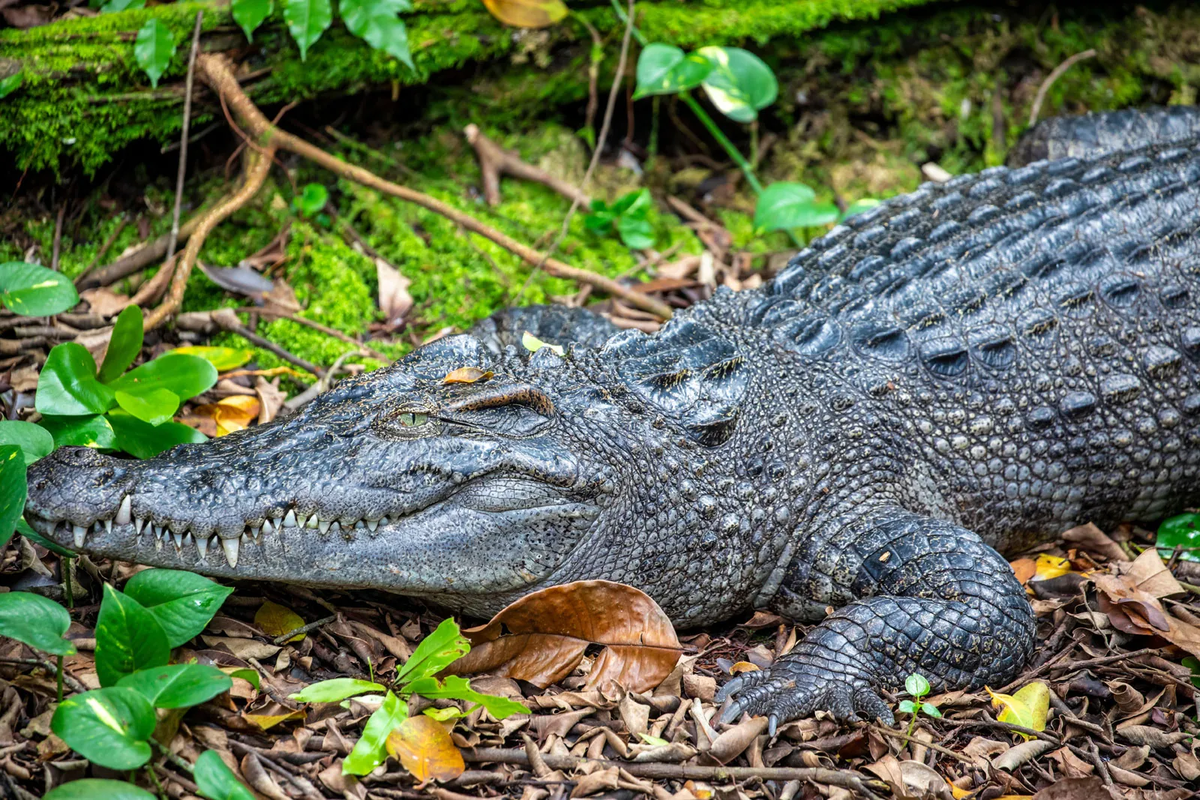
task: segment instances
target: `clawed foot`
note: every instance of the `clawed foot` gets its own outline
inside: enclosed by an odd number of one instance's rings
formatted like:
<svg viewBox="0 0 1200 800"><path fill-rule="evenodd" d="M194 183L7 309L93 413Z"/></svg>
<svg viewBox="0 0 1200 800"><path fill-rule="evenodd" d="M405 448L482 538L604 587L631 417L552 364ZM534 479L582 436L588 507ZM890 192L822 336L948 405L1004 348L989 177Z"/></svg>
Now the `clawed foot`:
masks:
<svg viewBox="0 0 1200 800"><path fill-rule="evenodd" d="M825 672L811 665L784 660L764 670L740 674L723 686L715 698L719 702L732 698L719 721L733 724L744 712L756 716L768 715L770 736L775 734L778 724L810 715L819 710L829 711L836 719L853 721L877 719L890 726L894 724L894 717L888 704L863 675Z"/></svg>

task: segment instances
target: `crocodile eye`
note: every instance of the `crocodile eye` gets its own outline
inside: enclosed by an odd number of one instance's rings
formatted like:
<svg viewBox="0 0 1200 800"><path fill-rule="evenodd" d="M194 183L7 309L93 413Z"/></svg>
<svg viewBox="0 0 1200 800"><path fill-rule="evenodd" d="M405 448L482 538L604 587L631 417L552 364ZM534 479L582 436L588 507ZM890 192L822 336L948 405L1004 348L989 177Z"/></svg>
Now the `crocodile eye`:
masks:
<svg viewBox="0 0 1200 800"><path fill-rule="evenodd" d="M404 427L419 427L425 425L428 421L428 415L423 413L411 412L406 412L397 416L395 419L398 424Z"/></svg>

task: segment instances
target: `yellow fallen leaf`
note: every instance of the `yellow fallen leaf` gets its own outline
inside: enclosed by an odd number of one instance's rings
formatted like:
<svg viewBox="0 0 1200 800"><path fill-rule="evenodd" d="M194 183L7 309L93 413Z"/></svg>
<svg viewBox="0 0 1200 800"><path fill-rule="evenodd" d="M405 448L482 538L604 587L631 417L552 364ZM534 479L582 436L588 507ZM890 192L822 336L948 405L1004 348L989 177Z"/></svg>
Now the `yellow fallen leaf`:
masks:
<svg viewBox="0 0 1200 800"><path fill-rule="evenodd" d="M760 668L756 665L750 662L744 661L738 661L730 667L730 674L735 675L747 672L759 671Z"/></svg>
<svg viewBox="0 0 1200 800"><path fill-rule="evenodd" d="M493 377L494 373L490 370L486 371L477 367L469 366L455 369L448 373L442 380L442 384L471 384L482 381L485 381Z"/></svg>
<svg viewBox="0 0 1200 800"><path fill-rule="evenodd" d="M419 715L407 719L391 732L386 741L386 749L421 783L434 779L444 781L452 780L462 774L465 769L464 759L444 726L427 716Z"/></svg>
<svg viewBox="0 0 1200 800"><path fill-rule="evenodd" d="M305 625L305 621L291 609L268 600L257 610L254 620L255 624L269 636L278 637ZM298 642L305 638L305 634L297 634L289 639L288 642Z"/></svg>
<svg viewBox="0 0 1200 800"><path fill-rule="evenodd" d="M991 697L993 705L1002 710L998 717L999 721L1017 725L1039 731L1045 730L1049 705L1049 686L1041 681L1034 681L1018 690L1013 696L994 692L990 688L984 687ZM1018 734L1027 740L1034 737L1018 732Z"/></svg>
<svg viewBox="0 0 1200 800"><path fill-rule="evenodd" d="M546 348L560 356L564 355L564 349L562 346L544 342L526 330L522 337L522 344L529 352L533 353L543 348Z"/></svg>
<svg viewBox="0 0 1200 800"><path fill-rule="evenodd" d="M235 395L223 399L214 404L203 405L196 408L196 415L211 418L216 424L216 435L220 437L245 428L258 417L262 405L255 395Z"/></svg>
<svg viewBox="0 0 1200 800"><path fill-rule="evenodd" d="M263 730L267 730L277 725L286 721L304 720L306 716L306 712L302 710L296 710L285 714L276 715L242 714L243 718L259 727Z"/></svg>
<svg viewBox="0 0 1200 800"><path fill-rule="evenodd" d="M255 354L251 350L209 346L185 346L176 348L172 352L178 354L185 354L197 356L209 361L220 372L226 372L241 366L248 362Z"/></svg>
<svg viewBox="0 0 1200 800"><path fill-rule="evenodd" d="M510 26L526 28L539 28L546 27L559 21L567 15L568 10L562 0L483 0L490 13L500 21Z"/></svg>
<svg viewBox="0 0 1200 800"><path fill-rule="evenodd" d="M1071 572L1070 563L1067 559L1043 553L1038 556L1036 562L1036 569L1032 580L1046 580L1061 576Z"/></svg>

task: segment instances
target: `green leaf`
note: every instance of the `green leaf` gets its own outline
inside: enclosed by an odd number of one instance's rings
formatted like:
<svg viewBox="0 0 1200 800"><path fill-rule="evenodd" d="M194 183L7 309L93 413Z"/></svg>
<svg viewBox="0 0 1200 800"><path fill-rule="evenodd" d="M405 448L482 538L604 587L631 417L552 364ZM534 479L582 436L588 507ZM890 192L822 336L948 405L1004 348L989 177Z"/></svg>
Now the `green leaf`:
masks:
<svg viewBox="0 0 1200 800"><path fill-rule="evenodd" d="M179 406L179 397L169 390L161 388L150 388L134 394L119 390L115 392L115 398L120 408L152 426L157 426L172 419Z"/></svg>
<svg viewBox="0 0 1200 800"><path fill-rule="evenodd" d="M80 301L72 281L61 273L38 265L14 261L0 264L0 302L15 314L26 316L48 316L68 310Z"/></svg>
<svg viewBox="0 0 1200 800"><path fill-rule="evenodd" d="M757 119L757 111L773 103L778 95L778 83L772 70L759 57L741 48L709 46L697 50L696 54L712 63L712 69L703 79L703 86L710 100L719 111L738 122L748 123Z"/></svg>
<svg viewBox="0 0 1200 800"><path fill-rule="evenodd" d="M522 346L532 354L543 348L555 353L560 356L564 356L564 348L560 345L544 342L536 337L528 331L524 331L522 338Z"/></svg>
<svg viewBox="0 0 1200 800"><path fill-rule="evenodd" d="M900 712L912 714L916 713L917 707L913 701L905 699L898 704L898 709Z"/></svg>
<svg viewBox="0 0 1200 800"><path fill-rule="evenodd" d="M923 676L914 672L908 676L905 681L905 689L911 696L918 699L926 695L930 692L930 685L927 679Z"/></svg>
<svg viewBox="0 0 1200 800"><path fill-rule="evenodd" d="M652 224L648 219L628 216L623 216L616 222L616 227L622 242L631 249L643 250L653 247L656 241Z"/></svg>
<svg viewBox="0 0 1200 800"><path fill-rule="evenodd" d="M173 349L172 353L196 356L206 359L220 372L227 372L243 365L252 359L254 355L253 350L208 346L186 346Z"/></svg>
<svg viewBox="0 0 1200 800"><path fill-rule="evenodd" d="M133 362L141 350L143 343L143 317L140 307L131 305L121 311L114 324L114 328L104 360L96 378L102 383L108 383L119 377Z"/></svg>
<svg viewBox="0 0 1200 800"><path fill-rule="evenodd" d="M248 681L256 691L260 691L261 679L258 671L252 668L241 668L239 669L229 669L227 673L231 678L239 678Z"/></svg>
<svg viewBox="0 0 1200 800"><path fill-rule="evenodd" d="M451 618L447 618L421 642L411 656L397 672L396 683L402 685L407 682L436 675L451 663L469 652L470 644L461 634L457 623Z"/></svg>
<svg viewBox="0 0 1200 800"><path fill-rule="evenodd" d="M168 27L156 18L150 18L138 32L135 42L134 54L137 62L151 79L152 86L156 88L159 80L169 64L176 50L174 35Z"/></svg>
<svg viewBox="0 0 1200 800"><path fill-rule="evenodd" d="M274 9L272 0L232 0L232 14L234 19L244 31L249 41L253 42L253 33L261 24L264 20L272 14Z"/></svg>
<svg viewBox="0 0 1200 800"><path fill-rule="evenodd" d="M23 70L18 70L17 72L0 80L0 99L2 99L15 91L22 85L23 79Z"/></svg>
<svg viewBox="0 0 1200 800"><path fill-rule="evenodd" d="M311 217L322 211L328 201L328 191L324 186L318 183L308 183L303 188L300 194L293 197L293 206L298 212L307 217ZM344 15L346 6L344 2L341 7Z"/></svg>
<svg viewBox="0 0 1200 800"><path fill-rule="evenodd" d="M941 718L942 714L937 707L929 703L922 703L921 710L928 716L936 718Z"/></svg>
<svg viewBox="0 0 1200 800"><path fill-rule="evenodd" d="M107 419L102 414L82 417L45 415L39 424L53 436L56 448L66 446L84 446L99 449L114 449L118 447L115 434Z"/></svg>
<svg viewBox="0 0 1200 800"><path fill-rule="evenodd" d="M232 688L232 679L216 667L199 664L180 664L141 670L123 678L117 683L119 687L131 688L142 694L155 708L166 709L188 708L205 702Z"/></svg>
<svg viewBox="0 0 1200 800"><path fill-rule="evenodd" d="M5 544L9 541L23 513L28 489L27 484L25 460L21 448L14 445L2 445L0 449L0 545Z"/></svg>
<svg viewBox="0 0 1200 800"><path fill-rule="evenodd" d="M68 782L53 789L44 796L44 800L158 800L153 794L127 782L104 779L87 778Z"/></svg>
<svg viewBox="0 0 1200 800"><path fill-rule="evenodd" d="M836 221L838 217L837 207L830 203L814 203L815 194L811 188L803 184L787 182L776 182L767 187L758 198L755 214L755 227L764 230L786 230L798 227L820 226Z"/></svg>
<svg viewBox="0 0 1200 800"><path fill-rule="evenodd" d="M209 750L202 753L195 762L193 776L198 788L199 795L210 800L256 800L256 796L239 781L234 774L222 760L216 751Z"/></svg>
<svg viewBox="0 0 1200 800"><path fill-rule="evenodd" d="M132 370L108 384L115 390L119 389L138 396L151 389L167 389L183 400L193 397L212 387L218 379L217 370L210 361L202 357L171 352L163 355Z"/></svg>
<svg viewBox="0 0 1200 800"><path fill-rule="evenodd" d="M493 718L499 720L515 714L530 713L528 708L523 704L504 697L480 693L470 688L468 679L458 676L448 676L440 681L433 677L423 677L408 683L402 688L405 693L417 694L430 699L460 699L483 706Z"/></svg>
<svg viewBox="0 0 1200 800"><path fill-rule="evenodd" d="M71 622L68 612L58 604L46 598L28 592L8 592L0 595L0 636L18 640L38 650L55 655L64 656L76 653L74 646L63 638Z"/></svg>
<svg viewBox="0 0 1200 800"><path fill-rule="evenodd" d="M47 548L51 551L68 558L74 557L78 554L46 538L39 534L30 527L23 518L17 521L16 532L22 536L37 544Z"/></svg>
<svg viewBox="0 0 1200 800"><path fill-rule="evenodd" d="M150 759L151 749L147 741L154 731L156 720L154 709L140 693L129 688L112 687L78 694L63 701L56 710L51 721L51 729L74 750L95 764L115 770L126 770L138 768Z"/></svg>
<svg viewBox="0 0 1200 800"><path fill-rule="evenodd" d="M1200 689L1200 660L1190 656L1182 659L1181 664L1186 667L1191 671L1190 679L1193 685Z"/></svg>
<svg viewBox="0 0 1200 800"><path fill-rule="evenodd" d="M106 584L95 630L96 645L95 654L95 666L102 686L114 686L124 677L139 670L167 665L170 654L170 647L165 633L153 614L132 598Z"/></svg>
<svg viewBox="0 0 1200 800"><path fill-rule="evenodd" d="M73 341L58 345L51 350L39 377L38 390L36 394L36 409L44 415L77 416L99 414L107 410L114 402L113 391L96 380L96 368L92 355L81 345Z"/></svg>
<svg viewBox="0 0 1200 800"><path fill-rule="evenodd" d="M152 426L121 410L115 410L106 415L115 435L116 446L140 459L151 458L177 445L187 443L201 443L208 440L203 434L187 425L173 422L166 422L156 426Z"/></svg>
<svg viewBox="0 0 1200 800"><path fill-rule="evenodd" d="M234 590L190 572L164 569L151 569L138 572L125 585L125 594L136 601L154 617L164 632L170 647L177 647L189 641L201 632L220 609L225 600Z"/></svg>
<svg viewBox="0 0 1200 800"><path fill-rule="evenodd" d="M408 718L407 704L393 693L389 691L380 707L370 717L364 727L363 733L350 754L343 762L343 774L366 775L387 758L386 741L391 732Z"/></svg>
<svg viewBox="0 0 1200 800"><path fill-rule="evenodd" d="M410 68L414 66L409 48L406 24L397 17L398 13L411 10L411 3L406 0L340 0L339 10L347 29L364 40L374 49L384 51L396 58Z"/></svg>
<svg viewBox="0 0 1200 800"><path fill-rule="evenodd" d="M376 693L385 691L387 687L373 682L347 678L337 678L318 682L305 687L301 692L289 696L290 699L300 702L321 703L339 702L348 698L365 693Z"/></svg>
<svg viewBox="0 0 1200 800"><path fill-rule="evenodd" d="M290 31L300 50L302 61L306 60L308 48L318 40L330 25L332 20L332 9L330 0L284 0L284 17Z"/></svg>
<svg viewBox="0 0 1200 800"><path fill-rule="evenodd" d="M1176 547L1181 547L1179 559L1200 562L1200 514L1186 513L1166 519L1159 525L1156 542L1159 554L1165 559L1170 558Z"/></svg>
<svg viewBox="0 0 1200 800"><path fill-rule="evenodd" d="M22 421L8 420L0 420L0 445L14 445L21 449L25 463L28 465L50 453L54 448L54 440L52 435L39 425Z"/></svg>
<svg viewBox="0 0 1200 800"><path fill-rule="evenodd" d="M676 93L699 86L713 69L713 63L698 54L687 55L676 46L652 42L644 47L639 57L636 72L636 90L633 96L635 100L646 96Z"/></svg>
<svg viewBox="0 0 1200 800"><path fill-rule="evenodd" d="M101 6L100 13L113 13L127 10L144 8L146 0L109 0Z"/></svg>

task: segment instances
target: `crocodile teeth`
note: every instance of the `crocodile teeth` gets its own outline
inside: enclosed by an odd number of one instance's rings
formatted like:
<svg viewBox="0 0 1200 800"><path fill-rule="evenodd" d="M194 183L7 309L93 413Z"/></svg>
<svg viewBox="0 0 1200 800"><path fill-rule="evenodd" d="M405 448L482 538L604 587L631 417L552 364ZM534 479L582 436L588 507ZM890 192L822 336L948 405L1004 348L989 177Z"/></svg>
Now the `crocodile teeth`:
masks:
<svg viewBox="0 0 1200 800"><path fill-rule="evenodd" d="M262 534L275 534L275 527L271 519L268 519L264 521L262 528Z"/></svg>
<svg viewBox="0 0 1200 800"><path fill-rule="evenodd" d="M334 521L331 526L331 530L339 532L342 530L342 524L338 521Z"/></svg>
<svg viewBox="0 0 1200 800"><path fill-rule="evenodd" d="M205 559L206 557L210 542L208 538L204 537L196 538L196 544L200 559Z"/></svg>
<svg viewBox="0 0 1200 800"><path fill-rule="evenodd" d="M126 495L123 500L116 515L115 522L119 525L126 525L130 523L131 519L131 495Z"/></svg>
<svg viewBox="0 0 1200 800"><path fill-rule="evenodd" d="M318 526L321 534L327 534L329 531L332 523L328 520L323 520L325 521L320 521Z"/></svg>
<svg viewBox="0 0 1200 800"><path fill-rule="evenodd" d="M172 537L174 541L177 551L181 551L184 543L184 534L177 532L172 532Z"/></svg>
<svg viewBox="0 0 1200 800"><path fill-rule="evenodd" d="M353 526L355 530L365 530L366 526L365 522L361 520L357 522Z"/></svg>
<svg viewBox="0 0 1200 800"><path fill-rule="evenodd" d="M309 519L302 514L297 514L295 520L296 518L296 528L305 528Z"/></svg>
<svg viewBox="0 0 1200 800"><path fill-rule="evenodd" d="M318 529L320 521L318 514L314 513L307 521L307 527L311 529Z"/></svg>
<svg viewBox="0 0 1200 800"><path fill-rule="evenodd" d="M74 543L76 548L82 548L85 543L87 533L87 529L78 525L74 525L73 528Z"/></svg>
<svg viewBox="0 0 1200 800"><path fill-rule="evenodd" d="M366 526L370 532L376 532L379 522L378 520L366 520Z"/></svg>
<svg viewBox="0 0 1200 800"><path fill-rule="evenodd" d="M107 535L112 533L113 522L110 518L103 521L103 526Z"/></svg>
<svg viewBox="0 0 1200 800"><path fill-rule="evenodd" d="M236 568L238 560L240 543L240 539L236 538L220 538L220 542L226 558L231 568Z"/></svg>
<svg viewBox="0 0 1200 800"><path fill-rule="evenodd" d="M379 521L381 525L385 525L386 526L389 522L389 517L385 516L384 516Z"/></svg>
<svg viewBox="0 0 1200 800"><path fill-rule="evenodd" d="M135 518L133 521L136 533L139 538L143 531L143 528L145 524L145 520L141 518Z"/></svg>
<svg viewBox="0 0 1200 800"><path fill-rule="evenodd" d="M297 527L297 519L294 510L289 510L283 519L282 523L282 527L289 528Z"/></svg>

